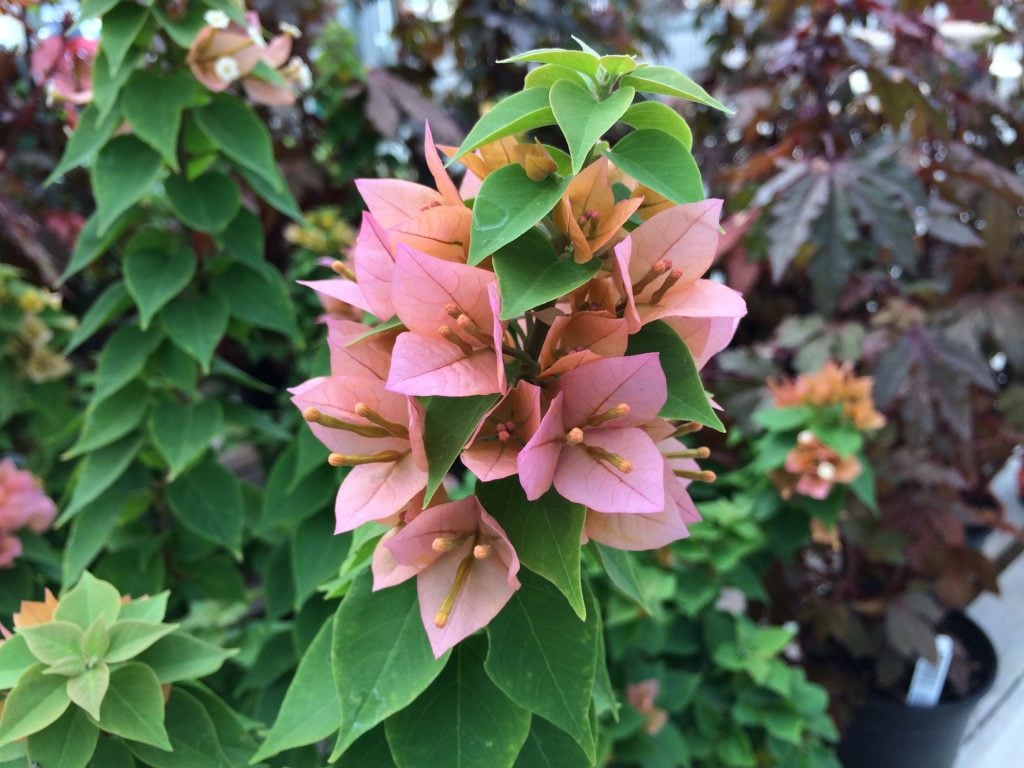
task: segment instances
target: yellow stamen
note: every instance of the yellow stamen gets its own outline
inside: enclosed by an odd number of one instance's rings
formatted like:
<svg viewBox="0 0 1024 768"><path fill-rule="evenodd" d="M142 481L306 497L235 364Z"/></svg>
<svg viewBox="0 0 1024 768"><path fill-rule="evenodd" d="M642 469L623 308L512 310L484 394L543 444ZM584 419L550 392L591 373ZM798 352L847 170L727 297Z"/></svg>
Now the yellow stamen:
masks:
<svg viewBox="0 0 1024 768"><path fill-rule="evenodd" d="M702 470L698 471L682 470L676 469L673 473L678 477L699 482L712 483L717 479L717 475L712 470Z"/></svg>
<svg viewBox="0 0 1024 768"><path fill-rule="evenodd" d="M458 539L454 537L439 536L434 539L431 546L432 550L438 554L443 554L452 551L458 543Z"/></svg>
<svg viewBox="0 0 1024 768"><path fill-rule="evenodd" d="M389 436L389 432L379 426L362 425L346 422L331 416L324 414L314 407L309 407L303 411L303 417L307 422L315 423L328 428L348 431L365 437L376 438Z"/></svg>
<svg viewBox="0 0 1024 768"><path fill-rule="evenodd" d="M438 333L443 339L456 346L467 356L473 353L473 348L464 340L448 325L438 327Z"/></svg>
<svg viewBox="0 0 1024 768"><path fill-rule="evenodd" d="M328 458L328 462L331 466L338 467L348 466L349 467L367 464L380 463L400 461L409 451L384 450L375 453L363 455L348 455L336 453L329 454Z"/></svg>
<svg viewBox="0 0 1024 768"><path fill-rule="evenodd" d="M588 419L586 423L591 426L596 426L614 419L626 416L631 412L630 406L626 403L621 403L603 412L595 414Z"/></svg>
<svg viewBox="0 0 1024 768"><path fill-rule="evenodd" d="M480 327L466 314L461 314L457 319L457 324L462 331L487 345L493 344L493 339L480 329Z"/></svg>
<svg viewBox="0 0 1024 768"><path fill-rule="evenodd" d="M662 259L655 262L644 276L641 277L632 287L634 295L638 295L645 288L658 277L671 269L672 265L668 260Z"/></svg>
<svg viewBox="0 0 1024 768"><path fill-rule="evenodd" d="M379 413L371 408L365 403L360 402L355 405L355 413L361 417L366 419L385 431L386 433L397 437L408 438L409 434L407 427L401 424L390 421L386 419Z"/></svg>
<svg viewBox="0 0 1024 768"><path fill-rule="evenodd" d="M710 457L710 449L707 447L699 447L697 448L689 449L664 453L665 458L696 459L704 459Z"/></svg>
<svg viewBox="0 0 1024 768"><path fill-rule="evenodd" d="M492 553L492 545L488 544L477 544L473 550L473 557L477 560L482 560L487 558Z"/></svg>
<svg viewBox="0 0 1024 768"><path fill-rule="evenodd" d="M664 296L681 278L683 274L681 270L676 269L669 273L669 274L661 285L650 298L650 303L658 304Z"/></svg>
<svg viewBox="0 0 1024 768"><path fill-rule="evenodd" d="M434 623L437 628L444 628L447 624L457 599L463 588L469 575L473 563L475 559L473 555L469 555L461 561L456 572L453 585L443 600L441 605L434 618Z"/></svg>
<svg viewBox="0 0 1024 768"><path fill-rule="evenodd" d="M630 473L633 467L631 462L625 458L597 446L585 445L584 447L588 454L597 459L608 463L620 472L626 473Z"/></svg>
<svg viewBox="0 0 1024 768"><path fill-rule="evenodd" d="M331 265L332 270L339 275L347 279L354 281L356 280L356 276L353 270L339 260L334 260Z"/></svg>
<svg viewBox="0 0 1024 768"><path fill-rule="evenodd" d="M564 440L564 444L568 446L573 446L581 444L584 438L583 430L578 427L574 427L566 433Z"/></svg>
<svg viewBox="0 0 1024 768"><path fill-rule="evenodd" d="M700 431L704 427L699 423L690 421L688 422L684 422L677 427L675 432L674 432L668 437L673 438L683 436Z"/></svg>
<svg viewBox="0 0 1024 768"><path fill-rule="evenodd" d="M457 303L451 302L445 305L445 313L453 319L457 319L461 315L465 313Z"/></svg>

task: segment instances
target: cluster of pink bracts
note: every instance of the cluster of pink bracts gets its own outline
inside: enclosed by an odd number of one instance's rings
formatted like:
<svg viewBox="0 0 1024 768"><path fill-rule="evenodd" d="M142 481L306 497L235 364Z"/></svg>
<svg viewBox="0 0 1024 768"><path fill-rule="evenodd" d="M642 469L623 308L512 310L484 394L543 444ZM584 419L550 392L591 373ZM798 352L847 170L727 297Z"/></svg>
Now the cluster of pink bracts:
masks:
<svg viewBox="0 0 1024 768"><path fill-rule="evenodd" d="M417 396L502 395L461 453L462 463L484 483L516 475L528 499L535 500L550 490L587 508L584 536L616 548L637 550L661 547L688 534L686 525L700 519L687 491L688 482L703 476L693 459L707 453L687 448L676 437L691 429L658 417L667 397L666 379L657 353L626 356L628 337L653 320L664 320L683 337L699 367L728 343L746 307L739 293L702 277L716 255L720 201L712 200L664 209L627 234L618 223L597 276L532 319L550 326L539 353L518 382L507 381L505 365L528 354L514 343L525 336L526 318L501 321L501 295L488 259L478 267L466 264L472 214L444 168L427 129L426 155L437 189L402 180L362 180L356 183L368 207L352 255L352 269L339 265L340 278L307 283L321 294L384 319L398 318L377 330L347 319L326 318L332 373L297 386L291 393L316 436L331 450L330 463L351 468L339 490L336 506L337 532L349 531L370 520L392 524L373 557L375 590L417 576L421 615L437 656L490 621L518 588L519 559L504 531L474 497L422 508L428 474L423 442L423 412ZM480 181L467 174L462 192L476 190Z"/></svg>
<svg viewBox="0 0 1024 768"><path fill-rule="evenodd" d="M27 528L40 534L52 525L57 512L55 504L45 493L36 477L27 471L18 469L12 459L6 458L0 461L0 568L10 568L22 552L22 543L14 532Z"/></svg>

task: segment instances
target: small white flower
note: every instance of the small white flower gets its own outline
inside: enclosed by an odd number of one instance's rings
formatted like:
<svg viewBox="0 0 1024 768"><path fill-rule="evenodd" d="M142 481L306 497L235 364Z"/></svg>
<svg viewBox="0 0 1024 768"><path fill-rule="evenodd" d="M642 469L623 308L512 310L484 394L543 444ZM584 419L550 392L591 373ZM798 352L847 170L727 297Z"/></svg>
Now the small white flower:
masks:
<svg viewBox="0 0 1024 768"><path fill-rule="evenodd" d="M23 23L16 17L0 13L0 50L5 50L18 55L25 53L27 46L25 27Z"/></svg>
<svg viewBox="0 0 1024 768"><path fill-rule="evenodd" d="M212 9L205 12L204 17L204 21L207 25L216 29L224 29L229 26L230 20L227 14L221 10Z"/></svg>
<svg viewBox="0 0 1024 768"><path fill-rule="evenodd" d="M302 37L302 31L296 26L287 22L281 22L279 26L280 32L293 38L297 39Z"/></svg>
<svg viewBox="0 0 1024 768"><path fill-rule="evenodd" d="M818 464L817 470L817 474L819 478L825 481L832 481L836 475L836 467L831 462L823 461Z"/></svg>
<svg viewBox="0 0 1024 768"><path fill-rule="evenodd" d="M263 38L259 25L253 25L247 28L247 34L256 46L262 48L266 47L266 43Z"/></svg>
<svg viewBox="0 0 1024 768"><path fill-rule="evenodd" d="M229 83L238 79L240 75L240 69L236 60L228 55L217 59L214 65L214 71L217 77L222 80Z"/></svg>
<svg viewBox="0 0 1024 768"><path fill-rule="evenodd" d="M287 66L286 76L300 91L304 91L308 90L312 87L313 81L311 70L305 61L298 57L292 57Z"/></svg>
<svg viewBox="0 0 1024 768"><path fill-rule="evenodd" d="M797 442L801 445L807 446L813 444L816 440L814 434L809 430L802 430L797 437Z"/></svg>

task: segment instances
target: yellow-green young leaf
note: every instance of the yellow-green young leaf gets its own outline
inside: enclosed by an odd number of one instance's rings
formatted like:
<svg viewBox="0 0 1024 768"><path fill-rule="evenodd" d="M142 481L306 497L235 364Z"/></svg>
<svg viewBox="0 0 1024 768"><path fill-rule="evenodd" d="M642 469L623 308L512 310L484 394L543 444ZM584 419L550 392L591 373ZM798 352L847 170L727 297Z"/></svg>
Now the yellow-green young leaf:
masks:
<svg viewBox="0 0 1024 768"><path fill-rule="evenodd" d="M565 295L592 279L601 268L601 259L593 259L585 264L577 264L571 259L556 254L548 238L535 228L531 229L493 254L492 263L497 276L502 299L501 319L506 320L518 317L528 310Z"/></svg>
<svg viewBox="0 0 1024 768"><path fill-rule="evenodd" d="M71 704L66 691L66 677L43 675L44 665L38 665L27 670L6 699L0 720L0 747L42 730L58 719Z"/></svg>
<svg viewBox="0 0 1024 768"><path fill-rule="evenodd" d="M117 589L109 583L98 579L88 572L84 572L77 586L61 597L54 615L55 620L72 622L84 630L88 629L98 619L102 619L108 626L115 621L120 611L121 597Z"/></svg>
<svg viewBox="0 0 1024 768"><path fill-rule="evenodd" d="M524 80L524 88L549 88L560 80L570 80L590 89L594 86L589 79L576 70L557 64L544 64L527 73Z"/></svg>
<svg viewBox="0 0 1024 768"><path fill-rule="evenodd" d="M216 348L227 332L230 311L226 303L217 295L211 292L199 296L179 297L166 306L160 313L160 319L164 331L174 344L188 354L199 363L204 373L209 373L212 360Z"/></svg>
<svg viewBox="0 0 1024 768"><path fill-rule="evenodd" d="M154 230L148 230L135 237L129 245L123 264L124 275L127 288L139 310L140 327L144 332L156 313L187 286L195 273L196 265L195 255L176 238L166 233Z"/></svg>
<svg viewBox="0 0 1024 768"><path fill-rule="evenodd" d="M622 78L620 85L630 85L639 91L676 97L707 105L731 115L734 112L712 97L700 86L690 78L671 68L662 66L646 66Z"/></svg>
<svg viewBox="0 0 1024 768"><path fill-rule="evenodd" d="M612 54L599 57L599 65L605 69L614 79L630 73L640 68L648 66L648 65L638 63L636 57L631 55Z"/></svg>
<svg viewBox="0 0 1024 768"><path fill-rule="evenodd" d="M659 415L665 418L695 421L721 432L725 431L724 426L711 406L710 401L701 381L691 354L685 343L673 329L661 320L646 325L636 334L630 336L626 355L632 355L657 352L668 384L668 397Z"/></svg>
<svg viewBox="0 0 1024 768"><path fill-rule="evenodd" d="M201 703L189 692L176 685L172 690L166 706L166 725L170 743L169 752L143 744L129 743L129 748L145 765L157 768L222 768L246 764L229 762L223 751L214 722Z"/></svg>
<svg viewBox="0 0 1024 768"><path fill-rule="evenodd" d="M641 129L632 132L617 143L607 155L615 165L641 183L678 204L698 201L704 199L704 192L699 170L692 155L683 143L660 130Z"/></svg>
<svg viewBox="0 0 1024 768"><path fill-rule="evenodd" d="M164 724L164 703L159 681L151 669L137 662L130 662L110 672L109 685L100 710L98 721L102 730L131 740L151 745L168 751L171 747Z"/></svg>
<svg viewBox="0 0 1024 768"><path fill-rule="evenodd" d="M484 416L498 402L499 394L462 397L424 397L419 399L425 410L423 436L428 465L428 480L424 504L430 501L458 456L466 445Z"/></svg>
<svg viewBox="0 0 1024 768"><path fill-rule="evenodd" d="M637 129L649 129L658 130L668 134L684 145L687 149L692 150L693 139L691 130L683 117L668 105L654 101L646 101L631 105L620 121Z"/></svg>
<svg viewBox="0 0 1024 768"><path fill-rule="evenodd" d="M182 221L191 228L198 231L214 234L222 233L235 217L241 207L241 198L238 186L229 176L218 171L209 171L190 182L181 176L173 176L167 179L165 186L170 203Z"/></svg>
<svg viewBox="0 0 1024 768"><path fill-rule="evenodd" d="M560 80L553 85L550 91L550 103L552 111L569 147L573 174L579 173L596 142L619 120L632 103L636 91L628 86L620 88L603 100L599 100L584 87L570 80Z"/></svg>
<svg viewBox="0 0 1024 768"><path fill-rule="evenodd" d="M118 622L125 621L137 621L149 624L160 623L165 616L170 593L166 590L156 595L139 597L122 604L118 617Z"/></svg>
<svg viewBox="0 0 1024 768"><path fill-rule="evenodd" d="M285 192L283 180L280 175L274 158L271 138L267 128L254 111L238 98L223 94L215 94L210 103L195 112L195 120L202 130L228 158L241 167L252 171L265 181L274 192Z"/></svg>
<svg viewBox="0 0 1024 768"><path fill-rule="evenodd" d="M101 43L110 73L114 74L118 71L128 51L139 34L149 16L148 8L129 3L121 3L103 16ZM153 99L154 103L161 99Z"/></svg>
<svg viewBox="0 0 1024 768"><path fill-rule="evenodd" d="M80 656L82 652L83 629L75 623L55 620L36 626L29 627L19 630L18 635L23 638L33 656L40 662L51 665L69 656Z"/></svg>
<svg viewBox="0 0 1024 768"><path fill-rule="evenodd" d="M50 675L60 675L69 678L77 677L86 671L86 667L85 662L80 654L76 656L70 656L63 658L51 665L45 670L45 674Z"/></svg>
<svg viewBox="0 0 1024 768"><path fill-rule="evenodd" d="M227 659L234 655L237 651L233 650L225 650L183 632L175 632L159 640L138 656L137 660L153 670L160 683L166 684L185 680L202 678L217 671Z"/></svg>
<svg viewBox="0 0 1024 768"><path fill-rule="evenodd" d="M476 265L532 228L552 210L567 189L570 178L560 179L552 177L536 182L531 180L520 165L516 163L505 166L489 174L483 182L474 203L471 232L469 263Z"/></svg>
<svg viewBox="0 0 1024 768"><path fill-rule="evenodd" d="M590 52L550 48L546 49L536 49L522 53L500 61L497 63L537 62L547 64L555 64L572 69L592 77L596 76L600 58Z"/></svg>
<svg viewBox="0 0 1024 768"><path fill-rule="evenodd" d="M136 435L129 435L116 442L98 449L86 455L76 469L74 489L70 500L58 519L59 526L72 518L81 510L96 499L123 475L141 448L142 440Z"/></svg>
<svg viewBox="0 0 1024 768"><path fill-rule="evenodd" d="M103 656L108 663L119 663L136 657L160 639L176 630L178 625L170 624L159 624L146 621L128 620L119 620L109 629L109 647Z"/></svg>
<svg viewBox="0 0 1024 768"><path fill-rule="evenodd" d="M446 668L427 690L407 707L388 719L385 726L389 747L398 768L418 768L433 765L449 768L511 768L529 732L531 714L507 697L489 678L483 667L485 641L479 637L466 639L455 649Z"/></svg>
<svg viewBox="0 0 1024 768"><path fill-rule="evenodd" d="M179 170L178 155L178 138L181 126L183 110L197 102L197 83L188 71L178 71L166 75L151 67L135 72L124 88L122 99L122 110L137 136L161 155L165 163L175 171ZM104 26L104 41L106 38L106 27ZM154 94L159 94L159 98L154 98Z"/></svg>
<svg viewBox="0 0 1024 768"><path fill-rule="evenodd" d="M67 680L67 693L72 702L89 714L95 720L99 720L102 703L107 693L110 680L110 670L105 662L101 662L77 676Z"/></svg>
<svg viewBox="0 0 1024 768"><path fill-rule="evenodd" d="M76 707L69 709L49 728L28 737L28 753L32 761L41 766L58 766L62 768L84 768L89 764L97 745L99 730L89 719L83 710Z"/></svg>
<svg viewBox="0 0 1024 768"><path fill-rule="evenodd" d="M531 720L530 732L513 768L591 768L592 763L587 756L570 736L541 717L535 716Z"/></svg>
<svg viewBox="0 0 1024 768"><path fill-rule="evenodd" d="M377 593L371 593L369 573L364 573L352 586L335 615L333 626L331 661L341 709L340 732L330 760L336 760L360 736L390 716L406 707L422 693L444 668L449 654L435 660L423 629L413 580Z"/></svg>
<svg viewBox="0 0 1024 768"><path fill-rule="evenodd" d="M155 446L168 465L168 478L172 481L205 452L223 425L223 410L216 400L204 400L194 404L171 402L161 404L154 408L149 421L149 432Z"/></svg>
<svg viewBox="0 0 1024 768"><path fill-rule="evenodd" d="M244 509L240 483L232 473L213 460L206 460L176 480L168 487L167 494L168 501L180 521L200 537L224 547L234 555L240 555L244 517Z"/></svg>
<svg viewBox="0 0 1024 768"><path fill-rule="evenodd" d="M593 763L596 758L596 743L590 719L590 712L598 649L596 608L587 589L587 621L580 621L559 591L549 582L527 571L520 571L522 586L487 628L490 645L485 666L492 680L512 699L521 706L553 723L573 737Z"/></svg>
<svg viewBox="0 0 1024 768"><path fill-rule="evenodd" d="M88 408L85 415L81 433L73 446L61 456L64 461L108 445L135 430L141 422L149 406L150 398L148 387L139 382L132 382L113 396L100 402L97 406Z"/></svg>
<svg viewBox="0 0 1024 768"><path fill-rule="evenodd" d="M580 541L585 519L585 508L564 499L553 489L535 501L527 499L516 476L493 482L478 484L476 493L482 505L504 528L523 565L547 579L563 593L580 620L586 619L586 610L582 591L580 567Z"/></svg>
<svg viewBox="0 0 1024 768"><path fill-rule="evenodd" d="M87 163L110 138L122 120L120 113L116 110L109 111L101 121L99 117L99 111L95 106L90 104L81 113L76 129L69 139L59 162L46 181L48 185L71 169Z"/></svg>
<svg viewBox="0 0 1024 768"><path fill-rule="evenodd" d="M285 750L316 743L327 738L337 730L341 721L341 708L332 675L331 654L332 622L328 620L321 628L303 655L281 705L276 719L261 747L253 757L252 762L262 761Z"/></svg>
<svg viewBox="0 0 1024 768"><path fill-rule="evenodd" d="M514 94L501 100L477 121L449 163L455 162L458 158L484 145L508 136L555 123L555 118L550 106L548 87L533 87Z"/></svg>
<svg viewBox="0 0 1024 768"><path fill-rule="evenodd" d="M99 232L101 236L111 227L118 216L133 206L151 190L161 174L161 156L134 136L120 136L112 139L101 149L96 160L91 178L94 197L96 201Z"/></svg>
<svg viewBox="0 0 1024 768"><path fill-rule="evenodd" d="M0 690L6 690L14 687L20 677L28 669L39 662L29 649L25 639L20 632L0 643Z"/></svg>

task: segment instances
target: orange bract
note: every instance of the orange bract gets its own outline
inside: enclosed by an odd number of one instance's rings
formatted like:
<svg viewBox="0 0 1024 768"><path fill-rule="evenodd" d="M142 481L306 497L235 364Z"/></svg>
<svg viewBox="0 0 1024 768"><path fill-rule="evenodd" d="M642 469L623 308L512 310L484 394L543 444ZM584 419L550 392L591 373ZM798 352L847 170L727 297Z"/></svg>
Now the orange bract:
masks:
<svg viewBox="0 0 1024 768"><path fill-rule="evenodd" d="M841 403L845 415L861 430L875 430L885 425L885 417L874 408L871 391L874 380L870 377L857 377L853 375L852 365L848 362L840 366L830 360L819 372L799 375L796 379L784 382L767 381L776 405L782 407L809 405L820 407Z"/></svg>

